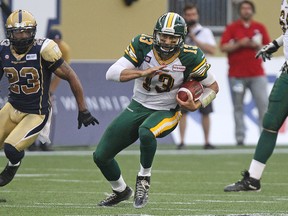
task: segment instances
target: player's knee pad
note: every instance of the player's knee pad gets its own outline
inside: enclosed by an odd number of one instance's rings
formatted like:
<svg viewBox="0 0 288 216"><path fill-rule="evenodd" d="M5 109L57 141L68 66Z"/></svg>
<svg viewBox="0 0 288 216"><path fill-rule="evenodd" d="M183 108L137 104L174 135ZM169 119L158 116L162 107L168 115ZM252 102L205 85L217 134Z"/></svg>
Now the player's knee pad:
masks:
<svg viewBox="0 0 288 216"><path fill-rule="evenodd" d="M264 116L262 124L263 128L267 129L268 130L274 131L278 131L282 125L278 118L270 113L268 111Z"/></svg>
<svg viewBox="0 0 288 216"><path fill-rule="evenodd" d="M139 138L142 145L144 144L145 145L146 143L150 144L151 142L151 141L156 139L154 135L150 130L149 128L144 127L140 127L138 131L139 135Z"/></svg>
<svg viewBox="0 0 288 216"><path fill-rule="evenodd" d="M24 151L18 151L15 147L8 143L4 143L4 151L6 156L12 164L16 164L20 161L21 161L24 156Z"/></svg>

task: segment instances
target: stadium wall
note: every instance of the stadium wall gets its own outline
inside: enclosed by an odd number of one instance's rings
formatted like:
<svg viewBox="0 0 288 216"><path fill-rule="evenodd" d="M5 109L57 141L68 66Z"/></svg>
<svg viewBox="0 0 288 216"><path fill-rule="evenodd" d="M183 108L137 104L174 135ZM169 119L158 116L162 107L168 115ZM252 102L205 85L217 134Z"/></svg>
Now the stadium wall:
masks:
<svg viewBox="0 0 288 216"><path fill-rule="evenodd" d="M57 110L56 123L56 131L54 139L55 144L62 145L90 145L97 144L100 137L110 121L124 108L131 96L133 82L122 84L105 81L105 72L114 60L106 61L104 59L116 59L122 55L125 48L133 37L139 33L151 34L157 17L167 11L167 0L139 0L129 7L125 6L122 0L87 0L83 1L75 0L27 0L17 1L13 0L13 9L24 8L31 11L37 19L39 27L36 37L43 37L49 26L53 24L63 32L64 40L68 42L72 49L72 58L77 60L72 61L72 66L77 72L83 83L89 107L94 114L99 118L101 125L96 127L86 128L78 131L76 127L77 112L71 93L67 84L63 81L56 93ZM227 79L227 59L223 56L211 58L212 70L216 75L220 85L220 92L214 104L215 111L212 115L211 142L217 145L228 145L234 143L234 128L233 113ZM265 23L272 38L281 34L278 22L280 0L273 0L273 4L269 3L263 4L263 0L255 0L257 11L255 19ZM259 132L256 120L257 114L249 92L245 99L245 121L247 129L247 144L252 145L257 142ZM203 144L203 138L199 113L190 113L188 121L188 132L186 138L188 144L194 145ZM271 86L276 74L283 62L283 57L278 57L264 64ZM178 128L171 136L161 139L160 143L179 142ZM4 77L0 87L0 107L6 99L5 94L6 81ZM286 121L282 128L278 140L282 145L287 138ZM111 89L117 89L114 93ZM280 50L278 55L283 54ZM91 62L86 59L93 59Z"/></svg>
<svg viewBox="0 0 288 216"><path fill-rule="evenodd" d="M130 41L133 37L141 33L152 34L155 23L158 17L168 11L168 0L140 0L136 1L130 6L126 6L123 0L87 0L83 1L75 0L4 0L5 2L9 2L13 10L21 8L28 10L33 13L38 22L37 37L44 37L50 27L61 29L64 39L71 47L72 52L71 55L72 59L115 59L119 58ZM278 23L279 17L281 0L265 0L265 5L263 0L254 0L256 7L256 12L255 19L265 24L271 37L274 38L281 34L281 31ZM225 56L217 49L217 56ZM279 51L277 55L282 55ZM217 38L218 43L220 38Z"/></svg>

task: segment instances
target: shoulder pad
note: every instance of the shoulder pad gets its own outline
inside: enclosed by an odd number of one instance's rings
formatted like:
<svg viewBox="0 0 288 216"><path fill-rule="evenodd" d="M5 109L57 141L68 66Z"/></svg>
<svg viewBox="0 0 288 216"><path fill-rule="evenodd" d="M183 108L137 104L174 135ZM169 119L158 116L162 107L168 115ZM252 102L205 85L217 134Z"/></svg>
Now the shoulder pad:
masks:
<svg viewBox="0 0 288 216"><path fill-rule="evenodd" d="M34 45L39 45L40 46L44 43L45 39L46 38L42 39L37 38L37 39L34 40Z"/></svg>
<svg viewBox="0 0 288 216"><path fill-rule="evenodd" d="M196 61L203 61L199 59L201 59L205 56L201 49L200 50L197 46L193 46L185 44L183 44L185 45L181 48L179 57L183 65L184 64L186 66L190 65L195 66Z"/></svg>
<svg viewBox="0 0 288 216"><path fill-rule="evenodd" d="M58 60L62 57L62 54L58 46L53 40L47 39L46 39L43 44L41 48L40 53L43 59L49 62L54 62Z"/></svg>
<svg viewBox="0 0 288 216"><path fill-rule="evenodd" d="M183 47L183 51L189 53L189 52L192 53L197 54L197 52L199 49L199 47L197 46L190 45L184 44Z"/></svg>
<svg viewBox="0 0 288 216"><path fill-rule="evenodd" d="M128 45L125 51L125 57L130 61L136 66L137 65L142 62L143 53L144 53L151 49L153 43L153 39L151 36L143 34L139 35L138 35L132 39L131 43Z"/></svg>
<svg viewBox="0 0 288 216"><path fill-rule="evenodd" d="M142 34L138 36L139 38L139 42L144 44L151 45L153 44L153 37L149 35L143 34Z"/></svg>

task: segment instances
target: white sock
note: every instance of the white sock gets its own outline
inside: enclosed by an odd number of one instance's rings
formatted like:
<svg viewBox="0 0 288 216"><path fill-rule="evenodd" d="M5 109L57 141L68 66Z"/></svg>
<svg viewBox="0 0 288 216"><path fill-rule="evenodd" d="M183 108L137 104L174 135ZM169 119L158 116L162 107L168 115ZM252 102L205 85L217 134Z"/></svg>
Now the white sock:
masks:
<svg viewBox="0 0 288 216"><path fill-rule="evenodd" d="M126 184L122 176L122 174L119 179L115 181L109 181L111 185L113 190L119 192L120 192L124 191L127 185Z"/></svg>
<svg viewBox="0 0 288 216"><path fill-rule="evenodd" d="M20 164L20 160L18 163L14 164L12 164L9 160L8 165L9 166L13 166L13 167L21 165Z"/></svg>
<svg viewBox="0 0 288 216"><path fill-rule="evenodd" d="M153 168L149 167L151 168L143 168L143 167L140 163L140 172L139 170L138 176L151 176L151 169Z"/></svg>
<svg viewBox="0 0 288 216"><path fill-rule="evenodd" d="M251 162L249 170L250 176L251 177L255 179L260 180L266 165L267 164L264 164L258 161L253 159Z"/></svg>

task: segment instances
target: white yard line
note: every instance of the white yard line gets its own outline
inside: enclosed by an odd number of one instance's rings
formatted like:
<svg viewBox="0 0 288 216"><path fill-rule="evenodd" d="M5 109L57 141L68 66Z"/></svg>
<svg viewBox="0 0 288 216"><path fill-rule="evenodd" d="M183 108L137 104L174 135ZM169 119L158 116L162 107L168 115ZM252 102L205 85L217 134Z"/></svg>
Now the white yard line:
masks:
<svg viewBox="0 0 288 216"><path fill-rule="evenodd" d="M255 150L256 149L253 148L249 149L225 149L203 150L157 150L157 155L217 155L238 154L253 154ZM30 152L28 151L24 154L31 156L91 156L93 152L93 150L89 151L74 151L70 150L72 151L61 151L39 152ZM137 150L124 150L124 151L119 154L121 155L139 155L141 151ZM283 148L279 149L275 149L273 153L274 154L288 154L288 148ZM4 156L4 152L0 152L0 156Z"/></svg>

